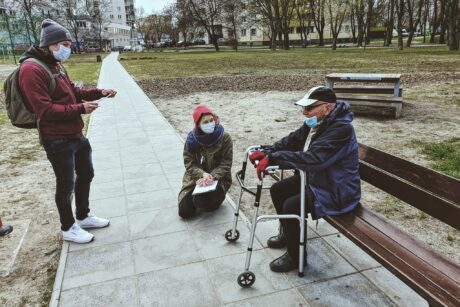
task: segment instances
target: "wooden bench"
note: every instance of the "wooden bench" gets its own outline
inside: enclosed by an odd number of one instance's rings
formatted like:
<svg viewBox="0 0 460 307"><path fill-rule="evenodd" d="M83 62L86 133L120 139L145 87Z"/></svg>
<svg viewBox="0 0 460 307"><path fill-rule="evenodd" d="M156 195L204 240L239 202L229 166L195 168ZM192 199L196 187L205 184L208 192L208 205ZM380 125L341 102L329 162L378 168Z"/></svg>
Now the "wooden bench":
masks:
<svg viewBox="0 0 460 307"><path fill-rule="evenodd" d="M335 73L326 76L326 86L333 89L336 93L337 99L346 101L350 103L353 112L359 114L369 114L389 116L397 118L401 115L403 99L402 98L402 90L400 82L400 74L379 74ZM352 85L342 83L356 83ZM342 84L336 85L337 81ZM382 95L387 93L387 97ZM371 85L366 85L370 83Z"/></svg>
<svg viewBox="0 0 460 307"><path fill-rule="evenodd" d="M341 216L325 217L325 220L333 226L427 300L430 306L460 306L460 266L435 251L429 246L413 237L374 213L363 204L354 211ZM460 181L373 148L359 144L360 172L361 179L414 207L455 228L460 230ZM275 175L276 180L281 179Z"/></svg>
<svg viewBox="0 0 460 307"><path fill-rule="evenodd" d="M325 218L328 222L427 300L430 306L460 306L460 267L434 250L426 244L407 234L366 208L365 204L353 212L340 216ZM460 181L367 146L360 144L359 150L361 179L386 192L439 220L455 228L460 230Z"/></svg>

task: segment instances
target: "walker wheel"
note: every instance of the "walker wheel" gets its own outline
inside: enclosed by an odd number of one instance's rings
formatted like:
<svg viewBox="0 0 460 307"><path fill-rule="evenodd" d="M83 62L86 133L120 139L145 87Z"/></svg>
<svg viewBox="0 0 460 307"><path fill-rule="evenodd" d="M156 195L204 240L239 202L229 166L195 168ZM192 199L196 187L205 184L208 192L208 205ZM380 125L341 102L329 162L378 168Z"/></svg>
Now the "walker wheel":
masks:
<svg viewBox="0 0 460 307"><path fill-rule="evenodd" d="M241 273L238 277L237 281L240 286L244 288L247 288L253 285L256 279L255 274L250 271L246 271L246 272Z"/></svg>
<svg viewBox="0 0 460 307"><path fill-rule="evenodd" d="M238 230L235 231L235 236L236 237L232 238L232 229L228 230L225 234L225 237L227 241L232 242L234 242L238 240L240 235Z"/></svg>

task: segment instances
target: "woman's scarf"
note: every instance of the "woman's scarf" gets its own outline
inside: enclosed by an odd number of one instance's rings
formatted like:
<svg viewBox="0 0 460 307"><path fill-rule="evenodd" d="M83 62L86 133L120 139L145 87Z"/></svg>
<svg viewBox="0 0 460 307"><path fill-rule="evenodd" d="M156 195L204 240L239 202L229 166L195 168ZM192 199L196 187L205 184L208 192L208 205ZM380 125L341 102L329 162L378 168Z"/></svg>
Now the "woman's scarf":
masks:
<svg viewBox="0 0 460 307"><path fill-rule="evenodd" d="M224 133L224 127L220 124L215 127L214 132L210 134L206 134L196 127L191 131L189 133L187 137L186 143L188 148L190 152L197 152L201 148L209 148L213 146L218 143L221 139Z"/></svg>

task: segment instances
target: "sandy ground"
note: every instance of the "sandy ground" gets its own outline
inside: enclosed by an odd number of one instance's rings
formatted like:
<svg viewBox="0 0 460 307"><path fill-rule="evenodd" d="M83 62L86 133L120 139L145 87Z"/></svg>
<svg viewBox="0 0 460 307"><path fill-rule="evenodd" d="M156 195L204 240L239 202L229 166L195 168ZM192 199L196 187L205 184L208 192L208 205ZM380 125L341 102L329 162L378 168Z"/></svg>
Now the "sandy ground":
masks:
<svg viewBox="0 0 460 307"><path fill-rule="evenodd" d="M151 91L161 86L153 83L141 83L156 105L184 138L193 125L191 111L197 103L206 103L218 113L225 128L232 136L234 143L234 154L233 173L239 170L244 157L244 151L248 146L256 144L270 144L302 125L303 118L293 103L304 95L305 91L238 91L198 92L204 87L202 78L198 78L198 91L192 81L188 80L190 94L185 94L187 88L178 84L180 94L172 95L171 90L160 91ZM423 94L424 99L414 93L423 92L424 86L418 88L414 84L412 96L417 97L417 103L410 100L404 105L402 117L397 120L360 117L355 118L354 124L359 141L424 166L429 166L430 162L420 154L411 141L418 140L430 142L439 141L458 136L460 129L460 109L449 100L443 103L428 98L429 95ZM424 214L410 206L364 183L363 188L363 203L367 205L407 231L430 245L460 264L460 232ZM246 193L242 201L242 209L246 215L252 216L254 198ZM275 212L267 191L262 198L261 211L267 213ZM242 81L232 81L233 77L228 79L226 85L219 82L207 85L212 89L217 86L231 88L233 84ZM235 181L230 191L233 200L238 201L239 186ZM255 183L255 171L251 168L247 172L250 176L247 183ZM170 86L181 80L169 80ZM458 83L458 75L455 75L454 81L445 81ZM455 238L447 240L448 236Z"/></svg>

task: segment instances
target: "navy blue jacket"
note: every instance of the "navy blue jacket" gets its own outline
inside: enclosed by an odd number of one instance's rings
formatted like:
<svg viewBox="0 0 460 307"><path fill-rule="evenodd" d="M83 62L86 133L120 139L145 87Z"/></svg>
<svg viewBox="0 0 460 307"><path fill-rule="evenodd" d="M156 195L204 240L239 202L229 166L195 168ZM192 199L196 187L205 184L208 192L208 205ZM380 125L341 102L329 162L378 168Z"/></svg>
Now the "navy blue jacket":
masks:
<svg viewBox="0 0 460 307"><path fill-rule="evenodd" d="M285 169L299 169L307 171L308 196L309 206L313 206L315 210L313 217L318 218L328 215L339 215L353 210L359 203L361 194L358 153L358 145L354 129L352 125L353 115L349 109L349 105L345 102L337 102L335 109L322 121L311 141L309 149L305 152L303 150L310 128L304 125L272 145L272 151L268 156L271 165L277 165Z"/></svg>

